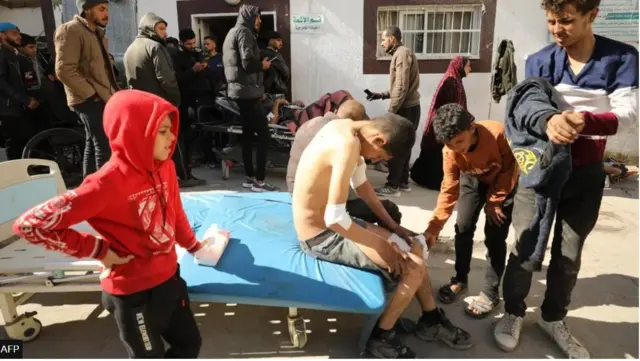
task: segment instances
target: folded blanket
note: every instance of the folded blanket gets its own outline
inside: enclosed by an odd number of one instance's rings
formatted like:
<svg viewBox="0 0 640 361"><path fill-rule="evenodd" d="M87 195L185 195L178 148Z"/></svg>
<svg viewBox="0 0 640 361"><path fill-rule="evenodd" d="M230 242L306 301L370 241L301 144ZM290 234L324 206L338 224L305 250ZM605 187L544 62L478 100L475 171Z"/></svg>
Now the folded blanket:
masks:
<svg viewBox="0 0 640 361"><path fill-rule="evenodd" d="M552 116L560 113L553 99L554 88L549 81L543 78L532 77L525 80L509 91L506 109L505 133L520 169L519 186L534 189L536 194L535 201L536 212L527 229L520 231L520 250L518 255L524 268L531 271L541 271L545 252L551 233L551 229L562 189L569 177L572 168L570 145L560 145L550 142L546 134L546 122Z"/></svg>

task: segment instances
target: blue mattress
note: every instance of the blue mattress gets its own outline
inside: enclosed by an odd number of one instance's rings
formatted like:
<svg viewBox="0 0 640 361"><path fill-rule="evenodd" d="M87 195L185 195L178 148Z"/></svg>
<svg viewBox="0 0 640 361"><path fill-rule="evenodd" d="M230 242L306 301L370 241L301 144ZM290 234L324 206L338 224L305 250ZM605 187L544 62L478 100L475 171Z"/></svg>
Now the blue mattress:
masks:
<svg viewBox="0 0 640 361"><path fill-rule="evenodd" d="M220 228L231 231L232 238L221 260L215 268L196 265L190 253L183 254L180 259L181 275L186 280L191 298L200 302L218 302L326 310L370 314L378 314L382 312L385 303L382 279L378 274L326 262L310 257L301 251L292 222L290 195L286 193L205 193L182 194L182 202L190 222L199 240L210 225L216 223Z"/></svg>

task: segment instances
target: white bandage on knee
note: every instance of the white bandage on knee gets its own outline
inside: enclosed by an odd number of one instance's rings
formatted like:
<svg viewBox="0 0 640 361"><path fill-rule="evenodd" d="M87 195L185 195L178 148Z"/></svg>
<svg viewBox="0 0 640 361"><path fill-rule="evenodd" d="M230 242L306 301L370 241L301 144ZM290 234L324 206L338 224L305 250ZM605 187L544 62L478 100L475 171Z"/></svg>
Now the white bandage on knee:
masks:
<svg viewBox="0 0 640 361"><path fill-rule="evenodd" d="M347 230L351 227L352 221L346 209L346 204L330 204L326 206L324 217L326 226L329 227L336 224Z"/></svg>
<svg viewBox="0 0 640 361"><path fill-rule="evenodd" d="M366 170L367 167L365 162L363 160L361 164L360 164L355 168L350 181L351 187L354 189L358 188L362 184L367 181Z"/></svg>

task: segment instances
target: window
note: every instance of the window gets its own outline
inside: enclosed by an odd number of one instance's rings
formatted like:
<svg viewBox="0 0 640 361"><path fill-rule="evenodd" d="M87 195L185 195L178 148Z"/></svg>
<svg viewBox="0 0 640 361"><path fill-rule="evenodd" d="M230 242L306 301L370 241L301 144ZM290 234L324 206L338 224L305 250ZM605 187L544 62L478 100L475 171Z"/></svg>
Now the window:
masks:
<svg viewBox="0 0 640 361"><path fill-rule="evenodd" d="M480 55L481 21L483 7L482 4L473 4L469 5L440 5L379 7L377 13L377 41L380 45L382 32L389 26L398 26L402 32L403 43L414 51L418 59L450 59L458 55L477 59ZM389 57L379 45L375 56L379 59L385 59Z"/></svg>

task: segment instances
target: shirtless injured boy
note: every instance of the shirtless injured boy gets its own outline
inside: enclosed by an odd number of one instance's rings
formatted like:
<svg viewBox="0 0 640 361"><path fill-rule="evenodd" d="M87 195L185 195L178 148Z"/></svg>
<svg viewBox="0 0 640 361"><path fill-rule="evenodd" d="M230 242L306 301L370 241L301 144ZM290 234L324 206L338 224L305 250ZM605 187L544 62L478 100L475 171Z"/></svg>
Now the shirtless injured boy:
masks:
<svg viewBox="0 0 640 361"><path fill-rule="evenodd" d="M416 239L409 248L403 239L385 229L349 216L345 208L350 186L357 189L366 182L366 159L373 161L389 160L393 156L402 156L411 150L416 134L410 121L396 115L389 114L369 121L355 121L348 119L335 119L322 128L303 152L297 171L292 199L294 225L303 250L308 254L319 259L362 269L378 271L395 290L386 309L381 316L367 343L364 356L378 358L415 358L415 353L407 347L394 331L394 326L415 296L423 311L417 325L416 336L423 341L441 341L455 349L467 349L472 346L471 337L467 332L453 325L446 317L443 310L438 309L433 295L421 245Z"/></svg>

